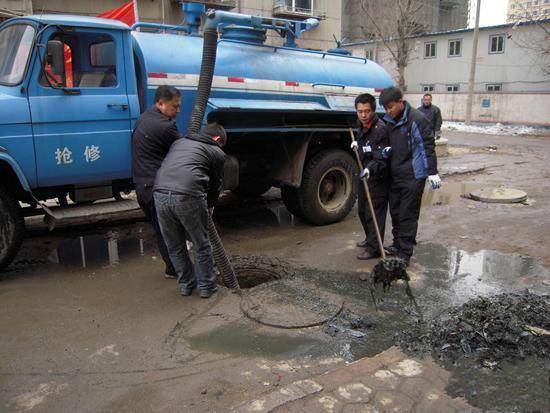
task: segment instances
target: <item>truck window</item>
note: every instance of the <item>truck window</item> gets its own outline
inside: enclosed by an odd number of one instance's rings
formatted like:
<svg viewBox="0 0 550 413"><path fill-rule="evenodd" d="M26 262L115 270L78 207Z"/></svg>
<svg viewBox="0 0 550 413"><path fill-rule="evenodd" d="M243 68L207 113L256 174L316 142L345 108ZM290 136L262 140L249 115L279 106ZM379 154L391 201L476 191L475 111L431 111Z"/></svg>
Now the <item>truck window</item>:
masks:
<svg viewBox="0 0 550 413"><path fill-rule="evenodd" d="M18 24L6 27L0 31L0 83L6 85L16 85L22 82L29 58L35 33L34 27L27 25Z"/></svg>
<svg viewBox="0 0 550 413"><path fill-rule="evenodd" d="M56 86L63 87L93 88L116 87L118 83L116 75L116 60L115 43L110 36L101 34L81 33L75 33L70 35L64 34L51 37L63 41L65 48L65 79L58 79ZM40 80L40 84L44 87L50 87L43 73ZM48 75L49 80L53 84L52 77Z"/></svg>

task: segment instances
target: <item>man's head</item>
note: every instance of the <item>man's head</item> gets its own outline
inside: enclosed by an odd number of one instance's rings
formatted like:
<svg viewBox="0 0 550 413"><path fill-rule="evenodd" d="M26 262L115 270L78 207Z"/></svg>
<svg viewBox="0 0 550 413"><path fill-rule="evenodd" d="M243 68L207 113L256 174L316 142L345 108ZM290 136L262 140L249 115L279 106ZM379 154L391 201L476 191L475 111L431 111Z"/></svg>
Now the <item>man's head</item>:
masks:
<svg viewBox="0 0 550 413"><path fill-rule="evenodd" d="M181 94L179 90L172 86L163 85L157 88L154 99L155 103L155 107L164 115L171 119L175 118L177 114L180 110L180 106Z"/></svg>
<svg viewBox="0 0 550 413"><path fill-rule="evenodd" d="M427 108L431 106L432 102L432 95L428 93L424 94L422 101L423 106Z"/></svg>
<svg viewBox="0 0 550 413"><path fill-rule="evenodd" d="M355 107L357 116L363 127L366 127L375 118L376 114L376 101L373 95L366 93L357 96L355 100Z"/></svg>
<svg viewBox="0 0 550 413"><path fill-rule="evenodd" d="M217 123L209 123L202 129L202 133L203 133L211 137L220 147L224 147L227 141L227 137L225 129Z"/></svg>
<svg viewBox="0 0 550 413"><path fill-rule="evenodd" d="M391 117L395 119L399 117L403 111L405 106L403 99L403 95L400 89L396 87L390 87L384 89L381 93L379 99L380 104L385 108L387 114Z"/></svg>

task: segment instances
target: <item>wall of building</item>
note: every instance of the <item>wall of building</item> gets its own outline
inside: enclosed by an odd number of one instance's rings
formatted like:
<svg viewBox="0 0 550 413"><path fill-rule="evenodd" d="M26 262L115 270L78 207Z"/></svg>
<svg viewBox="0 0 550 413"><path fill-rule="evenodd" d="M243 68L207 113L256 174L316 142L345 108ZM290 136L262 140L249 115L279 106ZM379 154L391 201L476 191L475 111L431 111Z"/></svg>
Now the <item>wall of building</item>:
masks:
<svg viewBox="0 0 550 413"><path fill-rule="evenodd" d="M533 20L544 19L550 18L550 0L508 0L507 19L508 22L515 22L525 18Z"/></svg>
<svg viewBox="0 0 550 413"><path fill-rule="evenodd" d="M472 110L472 122L478 122L530 125L537 126L550 126L550 92L544 93L504 93L478 93L474 94ZM464 121L466 114L467 93L433 93L433 103L441 109L443 119L449 121ZM415 107L419 107L423 93L407 93L404 98Z"/></svg>
<svg viewBox="0 0 550 413"><path fill-rule="evenodd" d="M544 32L535 25L527 25L514 28L512 26L488 28L482 28L480 32L478 46L475 91L486 91L489 84L500 84L503 92L529 92L550 91L550 76L543 73L544 62L530 50L522 46L527 41L534 45L538 41L543 41ZM458 85L459 92L467 91L472 50L473 31L469 30L443 34L422 36L414 39L415 50L405 72L407 92L421 92L426 85L434 85L434 93L447 92L447 85ZM364 57L367 50L372 51L375 60L390 72L396 80L397 76L395 65L386 49L381 44L370 43L348 47L353 54ZM504 35L504 53L489 54L490 35ZM462 50L460 56L448 57L449 40L462 39ZM425 42L436 42L436 56L432 58L424 58ZM546 27L550 28L550 24L546 23Z"/></svg>

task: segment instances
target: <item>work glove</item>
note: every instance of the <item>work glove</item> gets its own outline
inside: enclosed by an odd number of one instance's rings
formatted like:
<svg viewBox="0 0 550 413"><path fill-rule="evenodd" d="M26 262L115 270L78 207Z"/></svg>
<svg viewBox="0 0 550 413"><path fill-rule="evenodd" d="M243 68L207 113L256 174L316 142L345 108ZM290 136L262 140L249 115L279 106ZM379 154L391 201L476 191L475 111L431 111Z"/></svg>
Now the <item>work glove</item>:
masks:
<svg viewBox="0 0 550 413"><path fill-rule="evenodd" d="M435 131L435 140L439 140L441 137L441 131L439 130L440 131Z"/></svg>
<svg viewBox="0 0 550 413"><path fill-rule="evenodd" d="M353 151L357 151L358 149L358 145L357 141L354 140L351 144L350 147Z"/></svg>
<svg viewBox="0 0 550 413"><path fill-rule="evenodd" d="M365 179L368 180L370 176L370 172L368 168L364 168L360 173L360 175L359 175L361 179Z"/></svg>
<svg viewBox="0 0 550 413"><path fill-rule="evenodd" d="M440 188L442 184L442 181L438 174L434 175L430 175L428 178L429 181L433 190Z"/></svg>
<svg viewBox="0 0 550 413"><path fill-rule="evenodd" d="M386 146L382 151L382 157L385 159L389 159L392 154L393 150L391 146Z"/></svg>

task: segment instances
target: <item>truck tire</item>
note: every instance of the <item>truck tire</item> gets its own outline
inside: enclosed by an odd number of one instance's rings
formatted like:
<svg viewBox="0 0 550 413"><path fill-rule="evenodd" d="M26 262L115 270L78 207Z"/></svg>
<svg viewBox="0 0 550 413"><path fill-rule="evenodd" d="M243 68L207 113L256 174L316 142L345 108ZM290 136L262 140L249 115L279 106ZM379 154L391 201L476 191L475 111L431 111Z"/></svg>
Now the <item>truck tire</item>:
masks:
<svg viewBox="0 0 550 413"><path fill-rule="evenodd" d="M0 187L0 271L11 263L20 249L24 235L25 227L24 220L19 203L9 192Z"/></svg>
<svg viewBox="0 0 550 413"><path fill-rule="evenodd" d="M326 150L315 155L305 166L301 186L298 192L298 198L303 220L315 225L324 225L338 222L348 215L355 203L356 191L356 184L353 178L357 168L353 159L348 153L342 150Z"/></svg>
<svg viewBox="0 0 550 413"><path fill-rule="evenodd" d="M247 179L243 180L241 179L237 188L233 192L243 196L259 196L263 194L268 191L272 187L271 182L269 182L257 179Z"/></svg>
<svg viewBox="0 0 550 413"><path fill-rule="evenodd" d="M292 214L301 218L302 217L302 213L299 202L298 195L299 188L292 187L285 185L281 187L281 194L283 202L288 211Z"/></svg>

